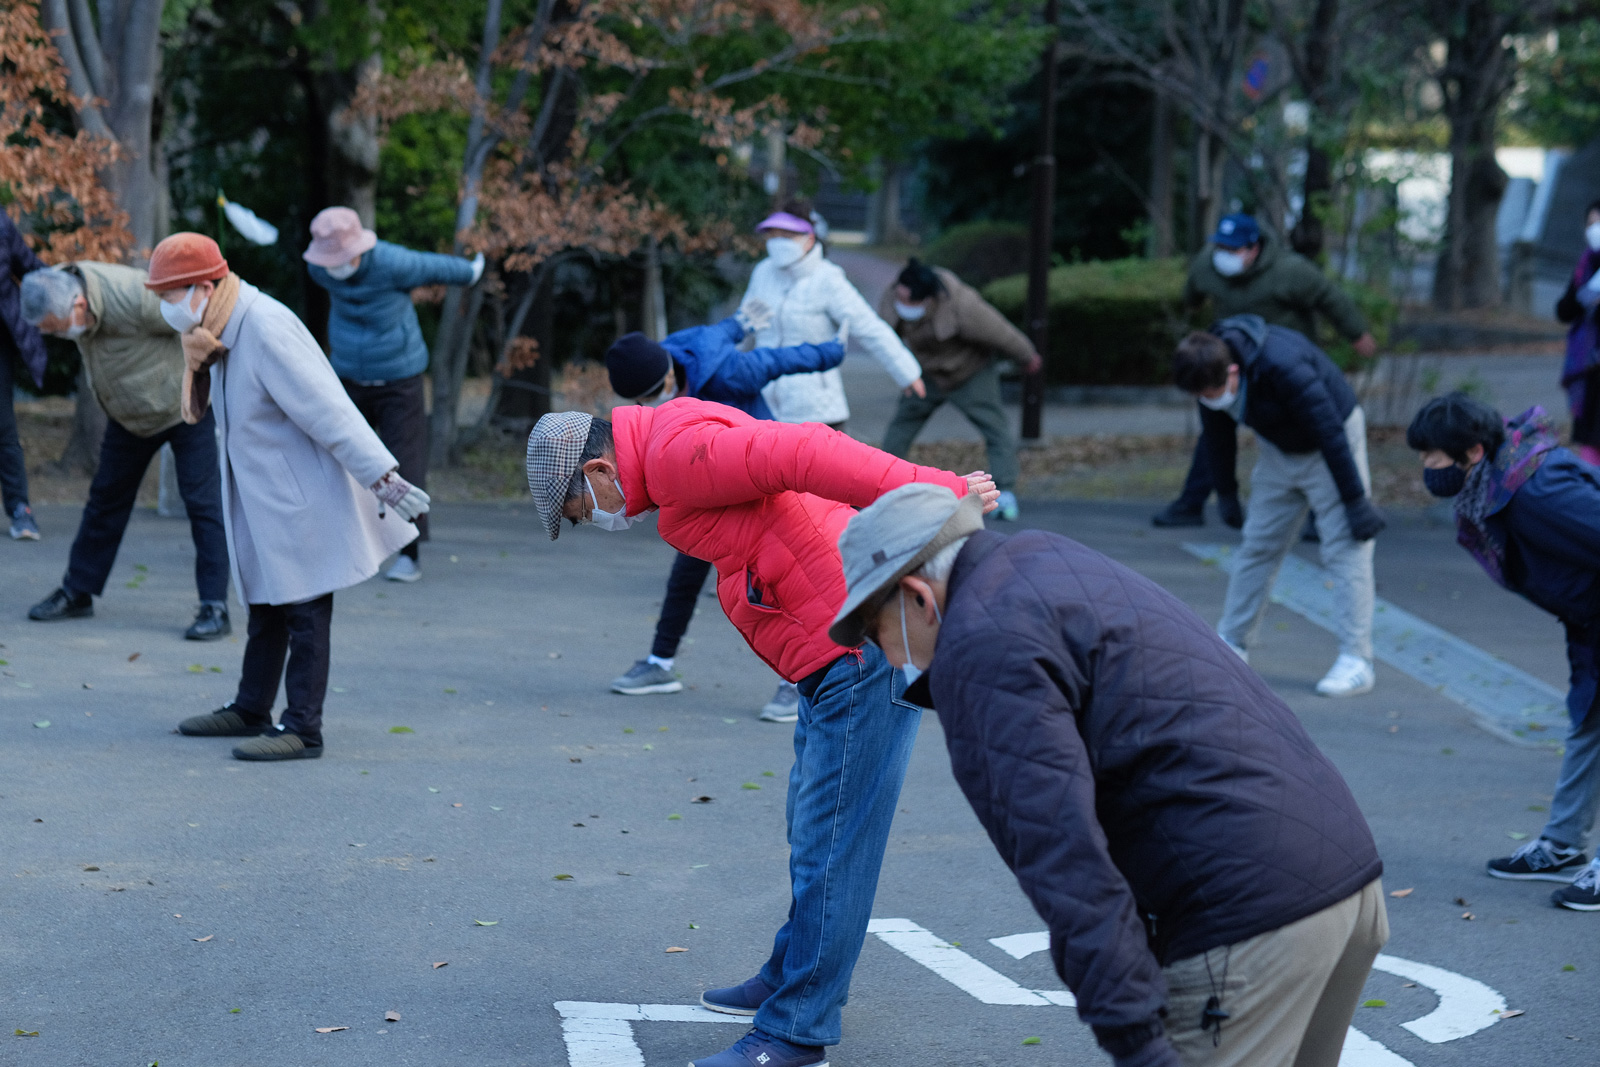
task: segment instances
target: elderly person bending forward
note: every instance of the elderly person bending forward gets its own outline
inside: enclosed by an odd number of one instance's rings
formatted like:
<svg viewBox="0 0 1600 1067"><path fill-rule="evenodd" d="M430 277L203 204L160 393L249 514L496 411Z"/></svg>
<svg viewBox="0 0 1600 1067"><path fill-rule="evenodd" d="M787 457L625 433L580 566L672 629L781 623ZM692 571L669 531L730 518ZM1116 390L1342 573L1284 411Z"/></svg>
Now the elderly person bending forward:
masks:
<svg viewBox="0 0 1600 1067"><path fill-rule="evenodd" d="M152 256L147 287L160 295L163 317L181 336L187 367L181 404L185 421L197 424L212 401L222 446L223 509L235 586L249 607L248 641L236 699L213 713L184 719L178 730L189 736L251 737L232 751L245 761L317 758L322 754L322 708L328 677L332 592L373 577L383 559L418 536L411 519L427 510L428 497L396 475L397 463L353 405L307 329L289 309L231 273L215 242L197 233L177 233L160 242ZM287 656L287 706L276 729L271 714Z"/></svg>

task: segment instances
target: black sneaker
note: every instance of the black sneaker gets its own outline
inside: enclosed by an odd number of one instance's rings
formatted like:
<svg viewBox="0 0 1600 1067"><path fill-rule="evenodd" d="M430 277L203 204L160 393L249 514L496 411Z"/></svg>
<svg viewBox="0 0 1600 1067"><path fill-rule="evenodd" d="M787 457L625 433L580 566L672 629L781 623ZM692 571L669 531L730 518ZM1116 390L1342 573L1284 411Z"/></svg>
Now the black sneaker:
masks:
<svg viewBox="0 0 1600 1067"><path fill-rule="evenodd" d="M1487 872L1490 876L1505 879L1568 882L1589 862L1580 849L1563 846L1541 837L1519 848L1512 856L1488 861Z"/></svg>
<svg viewBox="0 0 1600 1067"><path fill-rule="evenodd" d="M57 588L54 592L31 608L28 613L29 619L36 621L58 621L66 619L92 617L94 612L92 595L84 593L69 593L63 588Z"/></svg>
<svg viewBox="0 0 1600 1067"><path fill-rule="evenodd" d="M274 730L235 747L231 753L236 759L250 761L275 761L320 758L324 747L320 744L309 744L297 734L283 730Z"/></svg>
<svg viewBox="0 0 1600 1067"><path fill-rule="evenodd" d="M253 737L272 727L270 717L247 716L229 704L209 714L193 716L180 722L178 732L186 736L215 737Z"/></svg>
<svg viewBox="0 0 1600 1067"><path fill-rule="evenodd" d="M1587 866L1570 885L1556 891L1552 896L1552 901L1556 906L1581 911L1600 911L1600 860Z"/></svg>
<svg viewBox="0 0 1600 1067"><path fill-rule="evenodd" d="M1202 527L1205 523L1203 509L1191 509L1178 502L1174 502L1152 517L1153 526L1164 528L1183 527Z"/></svg>
<svg viewBox="0 0 1600 1067"><path fill-rule="evenodd" d="M201 606L192 625L188 628L184 635L186 639L197 641L214 641L231 634L231 625L226 608L215 603L205 602Z"/></svg>

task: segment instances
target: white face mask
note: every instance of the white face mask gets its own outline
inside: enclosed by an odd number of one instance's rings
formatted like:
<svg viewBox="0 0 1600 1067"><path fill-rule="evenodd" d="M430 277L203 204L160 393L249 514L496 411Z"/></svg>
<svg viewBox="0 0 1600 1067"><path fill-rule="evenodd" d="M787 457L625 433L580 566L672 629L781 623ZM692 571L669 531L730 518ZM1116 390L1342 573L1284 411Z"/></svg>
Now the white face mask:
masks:
<svg viewBox="0 0 1600 1067"><path fill-rule="evenodd" d="M599 508L592 484L585 474L585 482L591 497L592 507L590 523L607 532L620 532L629 528L638 517L630 518L626 515L626 500L617 512L606 512ZM621 487L617 486L619 495L622 495Z"/></svg>
<svg viewBox="0 0 1600 1067"><path fill-rule="evenodd" d="M1215 271L1224 277L1233 277L1242 273L1245 268L1244 257L1240 252L1218 249L1213 252L1212 261Z"/></svg>
<svg viewBox="0 0 1600 1067"><path fill-rule="evenodd" d="M329 276L336 280L345 280L352 276L360 267L359 259L353 263L347 263L333 267L325 267L324 269Z"/></svg>
<svg viewBox="0 0 1600 1067"><path fill-rule="evenodd" d="M175 303L161 301L160 311L164 320L177 332L184 333L199 325L210 297L201 301L198 309L191 309L190 304L194 294L194 286L190 285L181 300Z"/></svg>
<svg viewBox="0 0 1600 1067"><path fill-rule="evenodd" d="M908 688L913 684L925 673L925 669L917 667L912 661L908 635L905 611L905 589L901 586L900 597L900 615L905 663L901 669L905 677ZM942 615L935 601L934 605L936 618L942 625Z"/></svg>
<svg viewBox="0 0 1600 1067"><path fill-rule="evenodd" d="M1600 252L1600 222L1596 222L1588 225L1585 230L1585 236L1586 242L1590 250Z"/></svg>
<svg viewBox="0 0 1600 1067"><path fill-rule="evenodd" d="M1219 411L1225 411L1232 407L1237 398L1237 388L1229 389L1219 396L1214 398L1209 398L1202 395L1197 397L1200 404L1212 410Z"/></svg>
<svg viewBox="0 0 1600 1067"><path fill-rule="evenodd" d="M897 314L902 320L914 322L924 318L927 308L920 305L909 305L901 303L897 300L894 305Z"/></svg>
<svg viewBox="0 0 1600 1067"><path fill-rule="evenodd" d="M766 243L767 254L777 267L784 268L794 265L804 257L807 250L799 239L774 237L768 239Z"/></svg>

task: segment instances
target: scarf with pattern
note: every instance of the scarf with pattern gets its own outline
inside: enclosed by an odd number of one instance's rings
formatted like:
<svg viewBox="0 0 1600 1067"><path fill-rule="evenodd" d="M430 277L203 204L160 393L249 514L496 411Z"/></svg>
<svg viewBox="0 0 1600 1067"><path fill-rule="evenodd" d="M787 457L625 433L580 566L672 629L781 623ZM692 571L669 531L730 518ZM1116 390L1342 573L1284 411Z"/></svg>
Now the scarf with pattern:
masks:
<svg viewBox="0 0 1600 1067"><path fill-rule="evenodd" d="M1487 520L1506 506L1514 494L1540 467L1551 450L1560 446L1553 421L1542 407L1536 405L1506 423L1506 439L1493 457L1486 457L1471 469L1454 503L1458 542L1473 556L1496 583L1509 588L1505 575L1505 543Z"/></svg>

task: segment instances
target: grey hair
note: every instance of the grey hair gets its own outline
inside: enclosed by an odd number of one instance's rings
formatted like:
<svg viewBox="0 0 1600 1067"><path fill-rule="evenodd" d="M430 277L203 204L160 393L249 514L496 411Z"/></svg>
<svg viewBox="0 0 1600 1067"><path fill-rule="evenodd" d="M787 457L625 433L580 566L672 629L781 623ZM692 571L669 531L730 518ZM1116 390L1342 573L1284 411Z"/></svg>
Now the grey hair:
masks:
<svg viewBox="0 0 1600 1067"><path fill-rule="evenodd" d="M601 459L614 454L615 450L613 430L610 421L598 418L593 418L584 448L579 457L566 491L565 501L569 502L583 497L586 492L586 479L583 469L585 464L594 459Z"/></svg>
<svg viewBox="0 0 1600 1067"><path fill-rule="evenodd" d="M947 581L953 569L957 557L971 535L952 541L918 568L915 572L916 576L928 581L941 582Z"/></svg>
<svg viewBox="0 0 1600 1067"><path fill-rule="evenodd" d="M21 284L21 309L24 319L36 327L44 318L51 317L64 320L70 318L76 298L84 293L83 284L77 276L63 269L54 268L34 271L23 276Z"/></svg>

